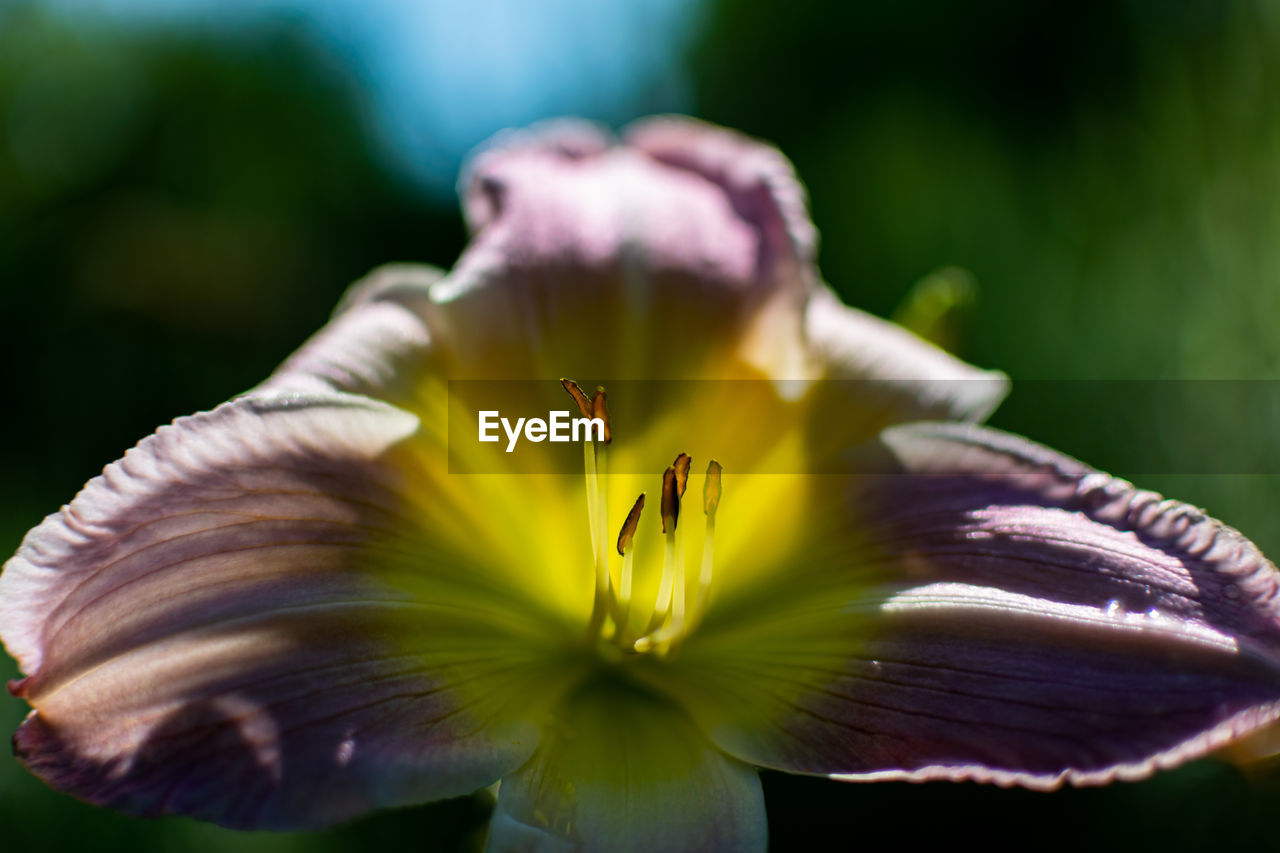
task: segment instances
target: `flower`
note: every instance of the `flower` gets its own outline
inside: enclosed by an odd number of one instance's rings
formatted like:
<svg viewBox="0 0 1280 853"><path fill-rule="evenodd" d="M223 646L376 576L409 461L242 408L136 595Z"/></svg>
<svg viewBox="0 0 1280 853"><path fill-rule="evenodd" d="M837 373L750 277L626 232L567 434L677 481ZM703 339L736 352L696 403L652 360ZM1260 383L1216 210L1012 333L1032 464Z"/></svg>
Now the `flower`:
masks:
<svg viewBox="0 0 1280 853"><path fill-rule="evenodd" d="M329 324L260 387L215 409L162 426L29 534L0 577L0 634L27 676L9 687L34 708L15 736L16 755L49 784L92 802L141 814L180 813L240 828L318 827L383 807L464 794L501 780L489 842L492 849L760 849L766 836L757 766L842 779L969 779L1042 788L1142 777L1260 729L1280 715L1276 571L1244 537L1214 520L1020 438L977 426L1006 393L1004 377L967 366L901 330L843 306L817 278L803 192L779 153L727 131L670 117L636 124L618 145L589 125L562 124L510 136L475 159L463 195L474 240L448 276L414 266L388 266L354 287ZM555 400L607 421L611 437L583 444L584 478L463 441L450 420L492 392L493 380L515 410ZM569 379L603 378L607 391L588 393Z"/></svg>

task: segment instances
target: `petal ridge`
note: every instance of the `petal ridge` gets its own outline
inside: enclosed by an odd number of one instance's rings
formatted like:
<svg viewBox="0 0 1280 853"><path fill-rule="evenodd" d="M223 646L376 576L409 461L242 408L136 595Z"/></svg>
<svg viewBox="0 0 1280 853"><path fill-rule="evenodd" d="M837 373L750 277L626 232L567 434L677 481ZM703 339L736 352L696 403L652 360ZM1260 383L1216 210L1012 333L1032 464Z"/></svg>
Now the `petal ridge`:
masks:
<svg viewBox="0 0 1280 853"><path fill-rule="evenodd" d="M721 749L764 767L843 779L963 779L1042 789L1132 779L1190 760L1280 720L1280 610L1277 569L1242 534L1193 507L1144 490L1019 437L973 424L923 423L892 427L851 455L853 475L827 483L845 496L832 499L826 533L844 543L813 555L821 565L795 565L790 584L775 578L706 622L675 667L682 678L672 689Z"/></svg>
<svg viewBox="0 0 1280 853"><path fill-rule="evenodd" d="M798 274L795 280L806 289L813 287L814 264L819 236L808 214L808 195L789 160L775 147L727 129L686 116L664 115L637 120L622 130L624 142L643 151L657 161L698 174L723 188L742 217L755 223L765 237L759 265L766 271L788 258Z"/></svg>
<svg viewBox="0 0 1280 853"><path fill-rule="evenodd" d="M366 451L376 456L417 429L417 419L399 409L359 397L334 393L295 393L276 396L248 396L237 398L208 412L181 417L146 438L85 485L71 502L29 531L15 555L6 562L0 580L0 638L26 674L34 674L40 667L42 654L38 644L46 622L67 597L57 565L78 551L97 569L93 554L114 547L110 537L129 533L114 520L128 513L129 503L145 500L158 483L167 482L166 475L181 479L185 466L201 467L225 463L227 456L241 450L219 436L223 431L260 430L259 418L285 412L298 413L329 408L373 415L363 432L344 448L330 447L325 452L358 454L357 441L371 442ZM213 425L211 446L190 442L187 431Z"/></svg>
<svg viewBox="0 0 1280 853"><path fill-rule="evenodd" d="M72 502L31 532L0 578L0 632L27 675L9 688L35 708L14 737L16 755L50 785L97 804L148 816L176 812L239 828L303 828L344 821L371 809L469 793L522 764L538 742L538 711L574 673L528 641L524 626L504 617L506 602L482 609L465 589L449 600L419 599L398 580L415 529L401 466L387 463L418 430L418 418L385 403L333 393L247 396L163 427L90 482ZM416 572L449 555L429 551L407 555ZM433 589L445 596L450 580Z"/></svg>

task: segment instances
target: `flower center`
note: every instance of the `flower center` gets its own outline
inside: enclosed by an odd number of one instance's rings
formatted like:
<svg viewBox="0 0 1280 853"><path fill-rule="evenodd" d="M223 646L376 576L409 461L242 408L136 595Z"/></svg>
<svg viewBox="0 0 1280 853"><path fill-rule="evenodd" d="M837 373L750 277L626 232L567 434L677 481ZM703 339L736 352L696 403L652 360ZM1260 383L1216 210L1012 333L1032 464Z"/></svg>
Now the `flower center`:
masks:
<svg viewBox="0 0 1280 853"><path fill-rule="evenodd" d="M715 521L721 495L722 467L712 459L704 479L703 504L706 529L697 588L690 600L686 578L681 510L692 463L690 455L681 452L663 474L661 489L661 518L665 547L662 572L653 601L638 601L633 595L637 527L645 505L646 493L639 494L622 524L614 549L610 547L606 482L608 447L612 440L604 388L599 388L589 397L573 380L560 380L585 417L604 421L603 440L595 441L595 431L589 429L584 454L588 517L593 552L595 596L586 638L604 651L654 655L664 658L674 654L705 616L713 570ZM611 566L613 550L622 559L616 579Z"/></svg>

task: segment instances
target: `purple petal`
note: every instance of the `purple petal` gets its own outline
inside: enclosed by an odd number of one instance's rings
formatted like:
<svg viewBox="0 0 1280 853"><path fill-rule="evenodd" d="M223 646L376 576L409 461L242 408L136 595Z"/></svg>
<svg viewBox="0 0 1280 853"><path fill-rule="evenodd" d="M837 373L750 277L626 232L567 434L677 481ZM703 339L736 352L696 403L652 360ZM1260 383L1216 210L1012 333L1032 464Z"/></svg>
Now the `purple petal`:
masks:
<svg viewBox="0 0 1280 853"><path fill-rule="evenodd" d="M720 603L677 666L677 693L720 747L744 760L775 768L849 778L970 779L1042 788L1137 778L1203 754L1280 718L1280 612L1276 569L1243 536L1188 506L1142 491L1023 439L972 426L918 424L890 429L860 462L865 473L830 499L825 525L815 518L811 555L750 594Z"/></svg>
<svg viewBox="0 0 1280 853"><path fill-rule="evenodd" d="M922 418L983 419L1008 390L1004 375L972 368L891 324L847 308L817 280L812 261L816 235L805 211L805 193L785 158L775 149L728 130L679 117L660 117L632 124L620 143L592 124L563 121L505 135L477 156L464 183L464 203L474 239L450 275L407 265L384 267L353 287L334 319L264 384L263 390L339 389L385 399L427 416L423 398L430 379L556 379L568 375L614 382L624 379L828 379L817 390L827 448L818 448L818 459L872 436L887 424Z"/></svg>
<svg viewBox="0 0 1280 853"><path fill-rule="evenodd" d="M506 136L475 159L463 195L474 239L447 279L432 289L436 306L428 317L431 332L456 357L454 378L558 377L564 375L654 379L707 375L707 360L737 357L745 335L767 310L789 316L797 341L803 301L813 283L808 247L788 236L804 232L802 193L778 152L725 131L691 123L641 126L635 132L648 148L618 144L587 124L562 122ZM676 144L658 139L676 129L686 144L725 149L714 169L715 156L679 157ZM726 167L737 157L745 170L740 176Z"/></svg>
<svg viewBox="0 0 1280 853"><path fill-rule="evenodd" d="M690 118L678 116L662 116L638 121L627 127L623 135L627 144L646 153L656 161L700 175L723 189L734 208L743 219L754 223L761 236L757 263L766 270L790 268L799 280L804 280L814 259L819 236L808 216L807 192L798 180L789 161L776 149L728 130Z"/></svg>
<svg viewBox="0 0 1280 853"><path fill-rule="evenodd" d="M536 754L518 772L503 779L487 845L489 851L637 851L670 850L739 851L764 850L767 838L762 792L756 770L717 751L679 709L664 700L618 681L587 683L570 698L553 719Z"/></svg>
<svg viewBox="0 0 1280 853"><path fill-rule="evenodd" d="M373 808L467 793L521 764L535 745L539 698L557 676L537 668L536 644L524 632L525 614L494 597L486 610L458 577L439 581L454 595L420 599L397 576L405 571L424 578L463 569L412 513L400 445L417 430L415 418L388 406L332 394L325 396L246 397L161 429L92 481L70 505L31 532L0 578L0 623L5 644L29 676L10 687L36 708L14 738L18 757L50 784L93 802L143 814L182 813L238 827L306 827L344 820Z"/></svg>

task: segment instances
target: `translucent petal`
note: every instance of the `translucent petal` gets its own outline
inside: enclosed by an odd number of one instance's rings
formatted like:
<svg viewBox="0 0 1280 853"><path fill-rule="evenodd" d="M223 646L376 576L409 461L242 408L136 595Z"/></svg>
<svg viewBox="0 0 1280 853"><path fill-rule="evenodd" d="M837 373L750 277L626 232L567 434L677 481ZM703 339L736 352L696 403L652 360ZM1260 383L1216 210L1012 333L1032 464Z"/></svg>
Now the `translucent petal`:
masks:
<svg viewBox="0 0 1280 853"><path fill-rule="evenodd" d="M550 723L537 752L523 768L503 780L489 838L489 851L589 851L714 850L735 851L765 850L767 836L762 794L756 770L728 757L712 746L679 709L662 699L621 682L598 680L583 685Z"/></svg>

